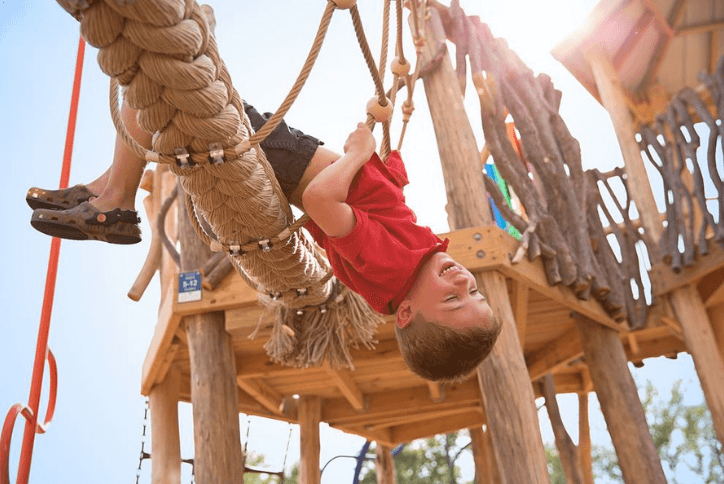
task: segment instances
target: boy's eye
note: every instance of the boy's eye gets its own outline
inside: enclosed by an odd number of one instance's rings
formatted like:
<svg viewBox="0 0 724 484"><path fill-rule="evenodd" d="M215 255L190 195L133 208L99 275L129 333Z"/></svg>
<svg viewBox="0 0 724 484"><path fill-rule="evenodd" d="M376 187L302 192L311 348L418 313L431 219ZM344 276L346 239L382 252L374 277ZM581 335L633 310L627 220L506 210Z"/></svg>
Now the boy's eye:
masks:
<svg viewBox="0 0 724 484"><path fill-rule="evenodd" d="M444 301L445 302L451 301L457 299L457 296L453 295L446 297Z"/></svg>
<svg viewBox="0 0 724 484"><path fill-rule="evenodd" d="M471 288L470 294L475 294L479 292L477 288L473 288L472 290Z"/></svg>

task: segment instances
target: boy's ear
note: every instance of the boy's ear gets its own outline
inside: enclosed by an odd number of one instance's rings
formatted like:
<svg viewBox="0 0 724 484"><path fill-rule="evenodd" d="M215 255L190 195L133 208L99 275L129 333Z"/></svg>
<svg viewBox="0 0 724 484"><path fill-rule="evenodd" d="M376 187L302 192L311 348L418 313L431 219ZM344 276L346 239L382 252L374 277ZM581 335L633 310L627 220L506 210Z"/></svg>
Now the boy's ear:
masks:
<svg viewBox="0 0 724 484"><path fill-rule="evenodd" d="M396 313L396 324L398 328L403 329L409 325L412 321L413 317L411 306L409 300L403 300L400 304Z"/></svg>

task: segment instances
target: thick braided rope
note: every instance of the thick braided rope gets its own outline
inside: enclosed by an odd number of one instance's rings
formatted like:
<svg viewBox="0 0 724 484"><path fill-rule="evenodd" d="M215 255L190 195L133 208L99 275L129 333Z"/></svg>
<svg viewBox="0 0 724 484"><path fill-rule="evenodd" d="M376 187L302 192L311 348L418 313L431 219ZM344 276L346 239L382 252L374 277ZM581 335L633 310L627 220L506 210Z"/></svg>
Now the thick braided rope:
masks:
<svg viewBox="0 0 724 484"><path fill-rule="evenodd" d="M154 133L152 144L157 158L142 150L142 158L169 163L170 170L178 176L195 209L203 215L224 247L241 246L274 237L283 232L292 220L291 210L262 151L250 141L253 131L225 65L219 56L215 40L198 5L192 0L138 0L124 4L113 0L94 0L81 14L81 29L86 41L99 48L98 62L102 70L124 87L126 103L138 111L137 120L142 129ZM254 281L261 292L281 301L280 311L286 316L291 311L298 324L289 339L299 339L307 329L321 331L330 324L317 314L311 314L312 324L306 324L300 316L301 308L327 303L334 285L329 277L329 268L323 259L311 250L298 231L286 239L252 252L237 251L232 258L240 273ZM291 354L271 355L287 364L292 357L300 365L322 363L308 360L326 351L328 340L336 340L343 347L328 357L332 365L349 364L345 341L369 343L368 329L348 328L367 321L343 321L350 312L377 323L374 313L353 292L344 296L350 307L347 313L339 315L340 325L322 338L325 344L309 343L309 348L295 348ZM278 333L286 323L278 318L274 330ZM212 152L224 161L215 164ZM324 18L329 17L331 8L328 3Z"/></svg>

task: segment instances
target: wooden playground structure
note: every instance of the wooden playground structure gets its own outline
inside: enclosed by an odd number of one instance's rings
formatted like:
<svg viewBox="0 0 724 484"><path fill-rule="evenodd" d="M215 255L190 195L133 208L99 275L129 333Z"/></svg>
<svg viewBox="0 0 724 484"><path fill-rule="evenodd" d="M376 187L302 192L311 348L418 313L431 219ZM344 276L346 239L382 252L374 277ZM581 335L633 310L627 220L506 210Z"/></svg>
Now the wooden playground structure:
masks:
<svg viewBox="0 0 724 484"><path fill-rule="evenodd" d="M243 482L244 461L239 432L239 412L300 425L300 483L320 483L319 423L377 442L377 478L380 483L395 483L390 450L400 443L469 428L476 470L475 483L549 483L534 398L544 396L568 483L592 483L587 394L596 391L626 483L664 483L665 479L627 363L642 364L648 358L688 352L693 358L719 442L724 443L724 235L724 148L724 4L715 0L601 0L584 25L554 48L553 54L609 112L626 165L607 173L583 169L579 147L557 111L561 96L546 75L535 76L479 19L467 16L457 1L449 7L429 0L422 31L415 35L424 86L438 143L448 197L450 255L474 273L504 328L492 353L471 378L456 384L433 384L414 375L404 366L389 318L376 329L374 348L351 348L352 368L327 363L302 368L276 363L263 347L275 328L259 298L223 252L213 252L198 237L182 203L176 205L177 169L161 163L145 174L142 187L150 192L144 203L152 228L151 253L130 296L137 299L158 269L163 294L155 331L143 366L141 393L149 397L154 443L151 474L154 483L179 483L181 474L178 401L193 403L196 483ZM579 445L574 446L562 423L555 400L557 392L579 395ZM471 78L480 101L486 143L481 153L463 105L466 80ZM179 303L178 274L200 270L204 287L200 300ZM524 209L514 212L492 178L480 175L490 158ZM665 193L655 193L645 166L660 174ZM490 199L509 224L505 229L495 225ZM454 41L459 59L455 68L444 45ZM666 200L666 214L657 209L655 198ZM509 113L519 136L510 139ZM183 250L173 258L176 238Z"/></svg>

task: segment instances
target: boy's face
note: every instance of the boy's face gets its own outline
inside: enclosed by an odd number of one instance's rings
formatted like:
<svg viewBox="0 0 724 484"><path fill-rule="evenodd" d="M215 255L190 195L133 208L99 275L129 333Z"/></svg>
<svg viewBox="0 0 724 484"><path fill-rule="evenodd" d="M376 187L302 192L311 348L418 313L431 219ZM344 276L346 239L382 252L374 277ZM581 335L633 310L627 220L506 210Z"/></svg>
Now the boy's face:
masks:
<svg viewBox="0 0 724 484"><path fill-rule="evenodd" d="M454 329L459 330L490 326L494 315L484 296L479 292L475 278L470 272L444 252L438 252L432 256L422 269L418 277L398 311L397 325L403 329L412 319L407 320L406 315L411 317L420 312L426 321L438 322Z"/></svg>

